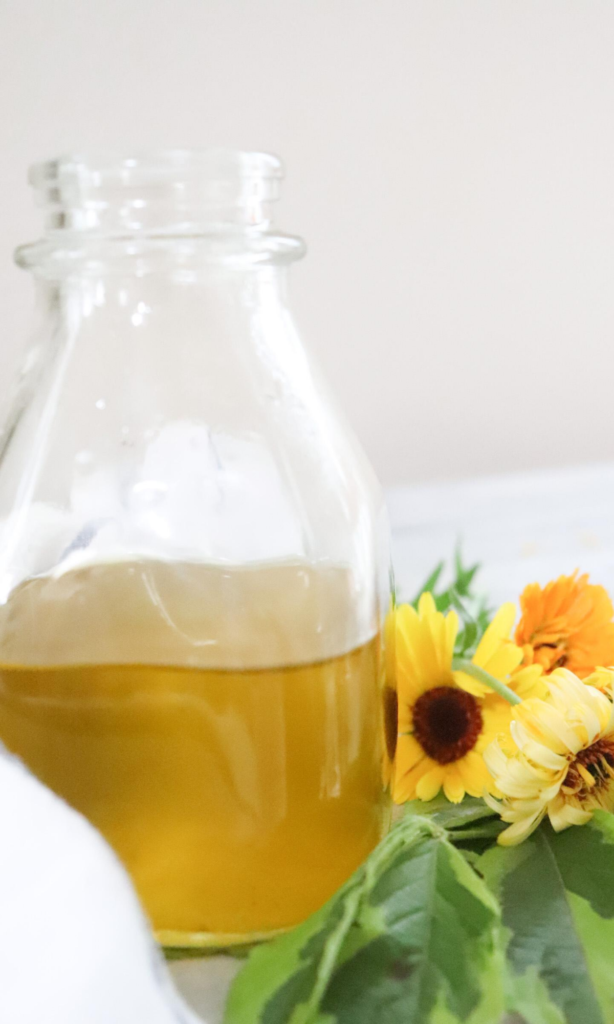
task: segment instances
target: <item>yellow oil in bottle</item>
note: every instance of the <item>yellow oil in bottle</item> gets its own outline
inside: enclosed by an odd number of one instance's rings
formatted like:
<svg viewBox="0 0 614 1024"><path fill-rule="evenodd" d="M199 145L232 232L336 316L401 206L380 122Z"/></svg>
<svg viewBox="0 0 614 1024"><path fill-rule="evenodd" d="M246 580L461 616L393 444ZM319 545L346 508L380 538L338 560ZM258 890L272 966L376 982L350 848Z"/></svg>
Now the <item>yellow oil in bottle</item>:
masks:
<svg viewBox="0 0 614 1024"><path fill-rule="evenodd" d="M315 570L289 565L268 569L231 570L150 562L118 562L75 569L60 576L32 579L16 590L0 616L0 738L48 785L87 817L106 836L128 868L155 929L168 945L203 945L245 940L294 925L322 904L378 842L386 825L387 801L382 782L380 651L377 635L353 643L347 576L342 570Z"/></svg>

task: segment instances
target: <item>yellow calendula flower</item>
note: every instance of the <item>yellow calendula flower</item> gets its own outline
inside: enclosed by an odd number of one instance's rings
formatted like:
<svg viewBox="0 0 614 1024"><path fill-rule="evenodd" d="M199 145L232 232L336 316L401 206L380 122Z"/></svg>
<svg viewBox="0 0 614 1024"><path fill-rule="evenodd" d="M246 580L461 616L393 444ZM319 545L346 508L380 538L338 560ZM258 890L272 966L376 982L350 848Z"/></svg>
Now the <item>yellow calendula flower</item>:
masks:
<svg viewBox="0 0 614 1024"><path fill-rule="evenodd" d="M533 832L547 814L555 831L586 823L596 808L614 810L614 704L606 694L565 669L557 669L547 679L548 699L530 698L514 707L508 736L495 740L484 753L485 761L503 798L502 803L486 796L488 802L510 826L498 839L504 845L516 845ZM604 670L599 671L596 681L605 682Z"/></svg>
<svg viewBox="0 0 614 1024"><path fill-rule="evenodd" d="M398 804L417 797L429 801L443 788L446 798L459 803L466 793L480 797L485 789L494 791L493 781L481 755L494 736L509 725L511 708L506 700L465 672L453 670L454 645L458 629L458 619L454 611L444 615L437 611L432 595L425 592L420 599L417 611L407 604L396 609L396 674L398 713L398 735L392 795ZM509 638L516 612L513 605L503 605L486 631L471 662L516 691L521 696L536 692L541 678L541 667L533 666L518 670L524 654Z"/></svg>

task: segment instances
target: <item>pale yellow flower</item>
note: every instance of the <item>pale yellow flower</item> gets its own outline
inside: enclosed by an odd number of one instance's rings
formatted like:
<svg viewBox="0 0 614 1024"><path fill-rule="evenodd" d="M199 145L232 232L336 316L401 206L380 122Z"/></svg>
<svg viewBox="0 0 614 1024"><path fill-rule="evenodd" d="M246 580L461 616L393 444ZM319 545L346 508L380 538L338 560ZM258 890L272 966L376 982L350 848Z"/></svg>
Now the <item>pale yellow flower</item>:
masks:
<svg viewBox="0 0 614 1024"><path fill-rule="evenodd" d="M480 797L485 789L496 791L481 754L499 731L509 726L511 707L503 698L466 673L453 670L452 663L459 620L453 611L445 615L437 611L432 594L422 594L417 611L409 605L400 606L396 612L396 676L398 707L398 737L392 796L398 804L417 797L428 802L442 789L449 800L460 803L466 793ZM471 661L522 696L536 692L542 674L539 666L518 669L524 654L510 638L515 616L514 605L503 605L486 631Z"/></svg>
<svg viewBox="0 0 614 1024"><path fill-rule="evenodd" d="M501 803L486 795L487 801L510 826L498 839L504 845L518 844L535 830L547 814L555 831L586 823L597 808L614 810L614 705L607 695L565 669L557 669L545 680L550 694L546 700L532 697L513 707L509 734L493 742L484 753L485 760L503 799Z"/></svg>
<svg viewBox="0 0 614 1024"><path fill-rule="evenodd" d="M592 674L584 679L584 683L592 686L610 698L614 699L614 667L598 667Z"/></svg>

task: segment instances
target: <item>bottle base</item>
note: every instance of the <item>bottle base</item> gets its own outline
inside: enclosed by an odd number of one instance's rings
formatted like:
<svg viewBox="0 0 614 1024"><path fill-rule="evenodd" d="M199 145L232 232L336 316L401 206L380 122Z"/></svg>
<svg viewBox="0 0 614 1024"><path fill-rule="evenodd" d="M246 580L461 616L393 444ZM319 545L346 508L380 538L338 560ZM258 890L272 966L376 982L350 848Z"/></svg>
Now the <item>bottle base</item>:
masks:
<svg viewBox="0 0 614 1024"><path fill-rule="evenodd" d="M287 932L291 928L284 928L276 930L243 934L228 933L186 932L167 930L154 931L154 937L169 959L178 959L183 957L204 956L219 952L237 951L243 947L250 947L273 939Z"/></svg>

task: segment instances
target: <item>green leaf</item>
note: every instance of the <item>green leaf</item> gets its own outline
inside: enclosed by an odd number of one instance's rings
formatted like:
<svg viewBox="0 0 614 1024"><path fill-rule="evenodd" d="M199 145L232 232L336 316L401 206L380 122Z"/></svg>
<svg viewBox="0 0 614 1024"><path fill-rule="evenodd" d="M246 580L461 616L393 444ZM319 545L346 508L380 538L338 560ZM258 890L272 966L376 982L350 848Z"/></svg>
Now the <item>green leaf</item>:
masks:
<svg viewBox="0 0 614 1024"><path fill-rule="evenodd" d="M493 972L499 911L493 896L459 851L450 843L444 830L431 820L410 814L399 823L339 894L320 911L293 932L254 952L231 988L224 1024L388 1024L427 1024L432 1017L439 1022L471 1021L480 1024L488 978L488 999L503 1006L499 972Z"/></svg>
<svg viewBox="0 0 614 1024"><path fill-rule="evenodd" d="M435 595L435 604L437 611L444 613L444 614L448 612L452 603L451 591L447 590L438 595Z"/></svg>
<svg viewBox="0 0 614 1024"><path fill-rule="evenodd" d="M372 873L384 870L388 857L394 855L401 843L409 848L422 837L423 832L418 821L400 822L382 842L367 861L327 903L301 925L273 942L255 949L232 986L226 1008L225 1024L253 1024L257 1021L293 1023L311 1018L303 1016L310 1010L316 985L320 988L327 983L335 963L329 965L330 943L336 945L341 934L356 943L354 921L359 909L357 897L362 894ZM362 927L361 936L366 942L377 930L371 921Z"/></svg>
<svg viewBox="0 0 614 1024"><path fill-rule="evenodd" d="M356 881L352 879L349 885L342 889L319 911L298 928L268 945L259 946L251 954L245 967L240 973L231 990L226 1009L225 1021L235 1024L252 1024L256 1021L294 1021L295 1010L307 1004L317 981L319 968L328 942L332 936L338 936L354 906L357 889Z"/></svg>
<svg viewBox="0 0 614 1024"><path fill-rule="evenodd" d="M412 603L416 607L420 597L425 592L434 592L445 566L445 562L441 560L419 589L417 594Z"/></svg>
<svg viewBox="0 0 614 1024"><path fill-rule="evenodd" d="M570 895L570 904L576 925L587 953L590 972L604 1016L605 1024L614 1024L614 992L613 969L614 935L614 920L604 920L596 914L588 902L575 895Z"/></svg>
<svg viewBox="0 0 614 1024"><path fill-rule="evenodd" d="M594 910L604 918L614 918L614 816L604 811L597 811L591 821L584 826L572 828L552 837L552 846L560 873L567 890L587 899Z"/></svg>
<svg viewBox="0 0 614 1024"><path fill-rule="evenodd" d="M484 820L499 820L496 814L482 799L467 796L458 804L451 803L441 792L438 796L427 802L416 800L411 801L406 804L406 815L414 814L431 817L441 826L447 830L463 829Z"/></svg>
<svg viewBox="0 0 614 1024"><path fill-rule="evenodd" d="M458 546L455 553L455 569L456 575L455 586L461 596L468 596L475 576L479 570L479 563L469 567L465 568L462 561L462 555L460 546Z"/></svg>
<svg viewBox="0 0 614 1024"><path fill-rule="evenodd" d="M459 635L459 642L457 645L461 650L462 655L477 645L479 630L478 622L474 620L467 623Z"/></svg>
<svg viewBox="0 0 614 1024"><path fill-rule="evenodd" d="M546 824L520 846L511 848L494 847L480 859L480 867L501 901L504 927L508 930L507 960L514 981L509 990L514 991L519 981L526 993L539 978L566 1024L610 1024L610 1017L603 1014L603 997L597 992L590 961L591 953L574 911L576 898L570 888L588 898L603 912L609 912L612 904L612 893L598 893L601 886L611 887L614 876L614 850L610 824L598 815L593 827L575 828L558 835ZM529 999L520 1010L517 1001L507 1007L521 1013L530 1024L550 1023L550 1017L546 1017L542 998L542 1007L531 1008ZM614 972L609 995L614 1000ZM595 878L591 879L592 870L595 856Z"/></svg>
<svg viewBox="0 0 614 1024"><path fill-rule="evenodd" d="M501 1024L503 1010L502 999L503 995L502 980L504 976L504 964L505 960L503 950L499 949L490 959L482 979L482 995L479 1003L467 1019L466 1024ZM430 1017L429 1024L456 1024L458 1017L451 1013L445 1004L445 1000L440 996L438 1003ZM504 1024L515 1024L509 1020Z"/></svg>
<svg viewBox="0 0 614 1024"><path fill-rule="evenodd" d="M449 832L450 840L461 849L465 856L472 851L480 855L506 827L501 821L496 813L489 808L481 798L465 797L460 804L452 804L441 794L426 803L419 800L410 801L406 806L405 814L420 814L430 817ZM477 868L477 864L469 857L470 863Z"/></svg>
<svg viewBox="0 0 614 1024"><path fill-rule="evenodd" d="M506 1009L514 1016L506 1019L511 1024L563 1024L567 1024L561 1011L553 1002L545 984L538 974L535 968L530 968L522 976L514 975L512 971L508 971L506 977Z"/></svg>
<svg viewBox="0 0 614 1024"><path fill-rule="evenodd" d="M453 567L454 578L448 588L437 591L437 587L445 570L445 562L440 562L426 580L411 603L416 609L421 595L425 590L432 593L437 610L444 613L453 608L459 615L460 623L455 649L456 655L468 655L474 651L488 625L490 613L483 598L477 598L472 591L476 574L479 570L479 564L466 567L463 563L460 549L456 550Z"/></svg>
<svg viewBox="0 0 614 1024"><path fill-rule="evenodd" d="M371 1024L378 1019L397 1024L423 1024L438 1005L445 1005L456 1020L467 1020L481 1002L486 971L494 951L494 925L497 919L497 908L486 888L456 849L442 837L432 836L416 846L409 857L401 850L370 895L369 901L383 916L386 932L366 945L334 974L322 1003L322 1012L339 1024Z"/></svg>

